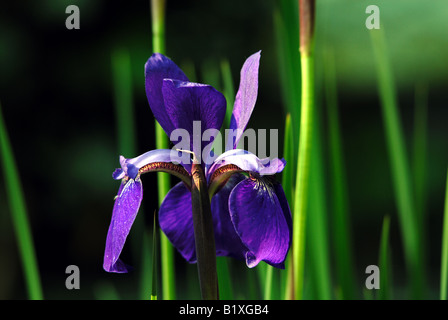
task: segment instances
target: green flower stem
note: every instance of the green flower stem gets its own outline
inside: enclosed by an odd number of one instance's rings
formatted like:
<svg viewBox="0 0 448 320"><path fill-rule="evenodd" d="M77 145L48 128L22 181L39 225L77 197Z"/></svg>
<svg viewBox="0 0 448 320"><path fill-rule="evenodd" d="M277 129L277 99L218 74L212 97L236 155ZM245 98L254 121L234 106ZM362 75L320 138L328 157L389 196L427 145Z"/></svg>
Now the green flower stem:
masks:
<svg viewBox="0 0 448 320"><path fill-rule="evenodd" d="M191 191L194 233L198 272L202 298L206 300L218 300L218 284L216 258L216 253L211 208L206 179L201 165L194 163L192 167L192 187Z"/></svg>
<svg viewBox="0 0 448 320"><path fill-rule="evenodd" d="M20 181L17 168L5 125L2 114L0 104L0 144L1 158L3 166L3 170L8 201L11 213L12 220L18 245L29 298L33 300L39 300L43 299L40 276L30 227L27 215L26 206Z"/></svg>
<svg viewBox="0 0 448 320"><path fill-rule="evenodd" d="M299 145L297 163L297 173L294 203L293 226L293 234L294 280L294 291L295 299L302 299L303 291L306 230L306 216L309 188L310 163L311 153L312 129L314 106L314 31L315 5L315 0L299 0L300 43L300 52L301 74L302 78L301 85L301 107Z"/></svg>
<svg viewBox="0 0 448 320"><path fill-rule="evenodd" d="M151 0L152 25L152 39L153 51L160 53L165 53L165 16L166 0Z"/></svg>
<svg viewBox="0 0 448 320"><path fill-rule="evenodd" d="M174 250L167 237L160 231L161 260L162 272L162 289L163 299L167 300L171 300L175 299L175 282L174 259ZM151 0L152 26L152 39L153 51L164 54L165 52L165 10L166 0ZM171 187L169 174L164 173L157 173L158 193L158 201L160 206ZM156 149L167 149L169 146L169 142L167 137L161 126L156 121L155 123Z"/></svg>
<svg viewBox="0 0 448 320"><path fill-rule="evenodd" d="M448 232L448 172L447 170L446 189L445 199L444 218L443 226L442 245L442 252L441 257L442 255L441 265L440 288L440 300L447 300L448 290Z"/></svg>
<svg viewBox="0 0 448 320"><path fill-rule="evenodd" d="M302 93L301 116L297 172L294 206L293 223L293 238L294 274L294 283L295 299L301 299L303 291L304 268L306 229L306 214L309 190L308 186L310 169L311 143L312 133L312 122L314 102L314 58L312 54L301 54L302 80Z"/></svg>

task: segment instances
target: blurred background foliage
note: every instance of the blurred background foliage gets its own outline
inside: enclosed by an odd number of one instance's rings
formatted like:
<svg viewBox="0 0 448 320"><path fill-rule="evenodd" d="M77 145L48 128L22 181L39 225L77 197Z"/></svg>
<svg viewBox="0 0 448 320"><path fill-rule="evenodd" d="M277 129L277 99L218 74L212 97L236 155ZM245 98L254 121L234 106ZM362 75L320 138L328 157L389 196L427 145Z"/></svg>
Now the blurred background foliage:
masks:
<svg viewBox="0 0 448 320"><path fill-rule="evenodd" d="M104 245L118 183L110 175L118 164L118 156L111 57L115 50L127 50L131 61L138 155L154 148L153 116L147 104L144 87L144 64L152 52L150 10L149 1L40 0L34 1L2 2L0 13L0 100L24 190L33 233L45 297L51 299L92 299L119 292L120 298L136 298L138 273L124 275L108 274L102 268ZM343 148L348 182L349 204L359 285L363 287L365 266L377 263L382 220L387 213L391 216L391 244L394 282L403 281L403 259L380 107L371 42L365 23L367 5L377 4L381 11L381 27L385 34L398 92L399 103L409 157L412 151L415 102L421 96L428 107L425 179L428 271L430 283L435 291L439 273L441 232L445 176L448 156L448 90L448 2L444 0L410 0L376 1L327 0L317 2L316 39L316 76L317 102L323 105L323 55L330 50L334 55L338 89ZM222 59L228 59L236 89L239 82L239 71L245 59L254 52L262 50L258 104L248 126L255 128L279 128L279 139L283 142L284 112L274 25L277 1L246 0L242 1L189 1L167 0L166 53L187 72L190 78L202 81L219 68ZM4 177L0 179L0 299L21 299L27 297L5 196ZM155 175L145 175L144 179L144 212L139 213L141 223L151 226L152 214L157 207ZM81 291L65 289L65 268L71 264L79 266L81 273ZM65 7L75 3L80 9L81 30L67 30ZM187 266L177 255L179 283L195 271L195 266ZM141 258L124 247L123 259L138 268ZM424 88L422 96L416 95L416 88ZM328 149L324 148L323 157L328 156ZM219 78L214 85L221 87Z"/></svg>

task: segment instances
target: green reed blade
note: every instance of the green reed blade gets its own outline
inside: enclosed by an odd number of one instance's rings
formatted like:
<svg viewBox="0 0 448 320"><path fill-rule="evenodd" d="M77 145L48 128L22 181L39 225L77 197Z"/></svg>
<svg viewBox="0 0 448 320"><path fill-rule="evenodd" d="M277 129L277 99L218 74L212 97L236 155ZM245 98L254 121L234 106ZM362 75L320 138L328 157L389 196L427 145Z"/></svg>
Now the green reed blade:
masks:
<svg viewBox="0 0 448 320"><path fill-rule="evenodd" d="M295 175L295 154L294 139L291 121L292 121L291 116L288 112L285 119L284 144L284 150L283 155L287 165L285 167L281 175L282 183L283 188L290 207L291 213L294 212L294 205L295 183L294 179ZM293 274L291 257L291 253L289 253L285 262L285 270L281 274L281 283L283 295L282 299L291 299L291 288L293 281Z"/></svg>
<svg viewBox="0 0 448 320"><path fill-rule="evenodd" d="M162 295L164 300L172 300L176 298L174 256L174 251L173 247L163 232L160 232L161 257L162 275ZM166 0L151 0L152 26L152 41L153 51L164 54L165 52L165 14ZM160 206L171 187L170 181L170 177L167 173L157 172L158 198L159 206ZM167 149L169 145L168 137L160 125L156 121L155 124L156 149Z"/></svg>
<svg viewBox="0 0 448 320"><path fill-rule="evenodd" d="M328 50L324 57L325 69L325 95L327 104L329 151L332 198L332 229L334 254L335 260L337 281L341 289L341 294L343 299L355 299L355 277L352 247L350 223L348 205L348 199L346 181L341 133L339 125L338 102L338 98L334 57Z"/></svg>
<svg viewBox="0 0 448 320"><path fill-rule="evenodd" d="M116 125L118 144L118 153L127 157L132 157L136 156L136 127L134 115L134 103L132 89L132 77L130 56L128 51L124 49L115 49L112 53L111 57L113 81L113 87L116 118Z"/></svg>
<svg viewBox="0 0 448 320"><path fill-rule="evenodd" d="M425 281L424 263L421 246L421 235L419 231L412 185L412 180L410 176L408 159L406 155L405 144L399 113L395 87L392 71L386 50L386 45L382 28L370 31L378 79L378 84L382 110L384 126L390 163L395 195L395 199L398 210L399 221L404 248L406 263L408 270L408 276L410 280L412 288L412 297L416 299L423 296Z"/></svg>
<svg viewBox="0 0 448 320"><path fill-rule="evenodd" d="M221 300L230 300L234 299L232 280L230 273L229 266L229 262L227 257L217 257L217 272L218 276L219 298Z"/></svg>
<svg viewBox="0 0 448 320"><path fill-rule="evenodd" d="M284 0L277 0L273 17L279 70L279 75L280 87L282 91L282 100L286 112L291 114L293 131L295 137L299 137L300 105L300 92L298 89L301 85L299 43L298 1ZM294 158L297 156L297 143L295 146ZM296 163L296 159L290 163Z"/></svg>
<svg viewBox="0 0 448 320"><path fill-rule="evenodd" d="M151 245L152 241L151 238L150 233L147 229L143 227L143 232L140 243L140 252L141 262L139 267L140 269L140 277L139 281L140 289L140 300L147 300L152 299L152 293L150 293L152 289L152 283L154 275L151 271L151 266L153 262L150 254L151 250ZM143 224L143 221L140 222Z"/></svg>
<svg viewBox="0 0 448 320"><path fill-rule="evenodd" d="M447 300L448 292L448 171L447 169L446 190L445 197L444 218L442 236L441 270L440 283L440 300Z"/></svg>
<svg viewBox="0 0 448 320"><path fill-rule="evenodd" d="M11 218L13 223L24 275L29 299L35 300L39 300L43 299L43 295L40 277L30 225L27 214L27 210L19 175L17 167L8 135L6 126L3 117L0 104L0 144L1 158L7 196L7 200L11 214Z"/></svg>
<svg viewBox="0 0 448 320"><path fill-rule="evenodd" d="M301 77L301 101L300 130L298 151L296 183L293 220L293 242L292 246L293 250L294 266L294 291L296 299L302 299L303 294L305 256L306 228L306 220L309 190L309 182L313 120L315 98L314 85L314 30L315 8L315 0L300 0L299 10L300 18L300 53Z"/></svg>
<svg viewBox="0 0 448 320"><path fill-rule="evenodd" d="M390 216L385 216L383 222L380 245L379 258L380 280L380 289L378 292L378 298L381 300L388 300L392 298L391 293L392 295L391 268L391 255L389 247L390 220Z"/></svg>
<svg viewBox="0 0 448 320"><path fill-rule="evenodd" d="M303 292L304 270L305 246L306 216L309 188L310 159L311 151L312 123L314 103L314 56L305 54L301 56L302 68L302 105L299 144L295 193L293 221L293 242L294 272L295 299L301 299Z"/></svg>
<svg viewBox="0 0 448 320"><path fill-rule="evenodd" d="M158 272L158 254L159 240L158 242L159 235L157 213L155 210L154 214L153 223L153 240L152 242L153 246L152 250L153 254L152 259L152 279L151 294L150 299L153 300L157 300Z"/></svg>
<svg viewBox="0 0 448 320"><path fill-rule="evenodd" d="M419 231L421 235L421 251L425 254L424 249L426 246L427 241L426 236L426 227L427 225L425 217L426 203L426 169L427 147L427 130L428 108L428 87L424 84L420 83L416 85L415 92L414 126L412 162L412 168L414 188L416 218Z"/></svg>
<svg viewBox="0 0 448 320"><path fill-rule="evenodd" d="M285 120L284 143L284 151L283 156L287 164L284 169L282 173L282 185L290 207L292 213L293 211L294 189L295 165L294 167L295 162L294 161L295 157L294 140L292 125L291 120L292 122L291 115L288 113Z"/></svg>
<svg viewBox="0 0 448 320"><path fill-rule="evenodd" d="M227 102L227 106L225 118L224 123L224 128L229 128L234 103L235 95L235 91L233 82L232 77L230 65L227 59L222 60L220 65L221 69L223 88L223 93Z"/></svg>
<svg viewBox="0 0 448 320"><path fill-rule="evenodd" d="M270 266L271 265L266 265L265 279L264 288L264 292L263 294L264 300L271 300L274 295L273 292L273 285L274 271L274 267Z"/></svg>
<svg viewBox="0 0 448 320"><path fill-rule="evenodd" d="M322 144L320 135L321 127L317 117L318 110L316 105L314 117L314 125L311 152L310 177L309 188L310 188L309 209L307 221L308 221L307 242L309 259L309 263L312 267L310 271L313 279L312 283L313 289L316 299L325 300L331 299L331 295L332 288L330 270L330 262L328 244L328 234L325 181L324 176L323 169Z"/></svg>

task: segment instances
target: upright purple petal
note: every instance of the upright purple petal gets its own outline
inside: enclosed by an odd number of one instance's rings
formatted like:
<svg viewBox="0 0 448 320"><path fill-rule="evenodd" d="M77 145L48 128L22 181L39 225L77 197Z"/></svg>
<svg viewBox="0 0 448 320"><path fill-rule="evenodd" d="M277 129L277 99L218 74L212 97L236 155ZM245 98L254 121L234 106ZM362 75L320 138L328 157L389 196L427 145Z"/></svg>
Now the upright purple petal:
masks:
<svg viewBox="0 0 448 320"><path fill-rule="evenodd" d="M244 175L236 173L232 175L226 184L218 193L214 195L211 201L211 206L214 224L215 240L216 251L218 256L227 256L240 259L244 259L248 249L243 244L235 229L230 217L229 206L229 197L232 190L238 183L246 178Z"/></svg>
<svg viewBox="0 0 448 320"><path fill-rule="evenodd" d="M169 191L160 207L159 214L159 223L162 230L174 246L187 261L191 263L196 262L196 258L193 221L192 212L191 193L182 182L177 184Z"/></svg>
<svg viewBox="0 0 448 320"><path fill-rule="evenodd" d="M140 179L135 180L129 179L126 183L122 182L119 189L114 205L111 221L107 235L103 266L104 269L109 272L124 273L128 271L127 267L119 258L125 242L138 211L142 200L143 192L141 181Z"/></svg>
<svg viewBox="0 0 448 320"><path fill-rule="evenodd" d="M179 67L171 60L165 56L159 53L154 53L148 60L145 66L145 83L147 98L151 109L155 117L169 137L171 133L176 127L173 124L165 108L162 92L163 79L174 79L184 81L188 81L187 77Z"/></svg>
<svg viewBox="0 0 448 320"><path fill-rule="evenodd" d="M203 148L211 142L209 141L202 141L202 135L206 129L212 129L219 130L225 117L226 105L225 96L211 86L202 84L165 79L162 90L167 113L174 127L180 129L184 129L190 134L190 143L191 149L197 156L201 156ZM194 127L194 121L198 121L196 124L201 126Z"/></svg>
<svg viewBox="0 0 448 320"><path fill-rule="evenodd" d="M243 243L249 250L246 255L246 264L250 267L254 267L262 260L276 267L284 268L284 261L289 250L291 234L289 222L285 217L283 210L283 206L278 197L270 181L250 179L245 179L236 186L230 194L229 203L230 212L232 221L237 232Z"/></svg>
<svg viewBox="0 0 448 320"><path fill-rule="evenodd" d="M236 96L233 110L230 125L230 129L237 130L236 138L233 142L233 144L227 146L227 150L234 149L236 148L241 137L248 123L257 99L258 89L258 79L259 63L261 54L261 50L248 58L245 62L241 70L240 77L240 85Z"/></svg>

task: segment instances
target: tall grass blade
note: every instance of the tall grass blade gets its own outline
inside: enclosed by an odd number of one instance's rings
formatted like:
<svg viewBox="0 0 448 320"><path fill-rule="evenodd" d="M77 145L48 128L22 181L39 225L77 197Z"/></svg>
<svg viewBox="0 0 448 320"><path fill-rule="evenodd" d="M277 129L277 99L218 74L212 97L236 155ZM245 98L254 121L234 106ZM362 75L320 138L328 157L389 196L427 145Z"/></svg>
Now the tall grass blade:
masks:
<svg viewBox="0 0 448 320"><path fill-rule="evenodd" d="M152 277L151 296L151 300L157 300L158 290L157 291L158 281L158 254L159 240L158 242L159 235L157 214L155 210L154 214L153 225L153 240L152 242L153 246L152 250L153 254L152 259Z"/></svg>
<svg viewBox="0 0 448 320"><path fill-rule="evenodd" d="M346 183L346 175L344 165L343 148L339 123L338 102L338 98L335 67L334 61L334 57L329 50L328 54L324 56L325 66L325 94L327 105L329 144L330 152L329 156L330 162L331 185L332 195L332 234L337 281L341 289L341 294L343 299L355 299L355 269L353 260L352 241L348 204L348 199Z"/></svg>
<svg viewBox="0 0 448 320"><path fill-rule="evenodd" d="M300 88L301 84L299 44L299 38L298 1L284 0L277 0L273 16L278 60L280 87L282 91L281 95L286 112L291 114L293 134L295 138L299 136L300 114L300 91L296 88ZM298 145L296 143L294 156L296 157ZM296 159L290 163L296 163Z"/></svg>
<svg viewBox="0 0 448 320"><path fill-rule="evenodd" d="M218 279L219 295L219 299L224 300L230 300L234 299L232 280L230 274L229 263L228 258L224 257L217 257L217 267Z"/></svg>
<svg viewBox="0 0 448 320"><path fill-rule="evenodd" d="M290 206L291 212L293 211L294 189L294 176L295 168L294 163L295 155L294 138L292 126L292 118L289 112L285 119L284 144L283 143L284 149L283 156L287 164L284 169L282 173L282 186Z"/></svg>
<svg viewBox="0 0 448 320"><path fill-rule="evenodd" d="M413 193L412 180L410 176L408 159L406 155L405 144L399 113L395 87L392 71L387 53L386 45L383 32L383 28L376 30L374 29L370 31L378 79L378 84L382 110L386 138L396 201L398 212L405 257L408 270L408 278L410 279L412 290L412 297L415 299L422 298L424 292L425 278L424 263L421 246L421 235L419 231L416 210Z"/></svg>
<svg viewBox="0 0 448 320"><path fill-rule="evenodd" d="M126 49L115 49L112 53L111 60L112 66L113 84L114 100L116 116L116 124L118 144L118 153L127 157L132 157L136 156L136 129L134 114L134 104L132 90L132 84L131 63L129 53Z"/></svg>
<svg viewBox="0 0 448 320"><path fill-rule="evenodd" d="M379 256L380 282L380 289L378 292L378 298L381 300L390 300L392 297L392 292L391 269L391 255L389 245L390 221L390 217L385 215L383 222L381 237Z"/></svg>
<svg viewBox="0 0 448 320"><path fill-rule="evenodd" d="M328 238L327 215L325 182L324 175L321 137L320 132L320 125L317 116L317 105L315 109L313 135L312 139L309 192L310 192L309 206L307 239L310 270L313 281L313 291L316 299L323 300L327 300L331 299L332 293L331 294L332 287L330 271L330 262L328 244Z"/></svg>
<svg viewBox="0 0 448 320"><path fill-rule="evenodd" d="M412 161L412 166L414 189L416 218L421 236L421 250L423 254L425 254L424 249L426 246L427 241L426 236L426 227L427 225L425 217L426 205L426 170L427 148L427 130L428 108L428 89L426 85L422 83L418 83L415 88L415 100L414 123L413 148ZM422 257L426 260L427 256Z"/></svg>
<svg viewBox="0 0 448 320"><path fill-rule="evenodd" d="M440 300L447 300L448 292L448 171L447 169L446 190L445 197L444 216L442 236L441 270L440 283Z"/></svg>
<svg viewBox="0 0 448 320"><path fill-rule="evenodd" d="M299 0L300 30L300 55L301 77L301 101L300 130L297 163L297 169L293 221L293 242L292 246L293 250L294 266L294 291L296 299L302 299L303 293L305 257L306 227L306 217L308 208L309 186L310 163L311 155L311 146L313 130L313 120L315 99L314 74L314 33L315 11L315 0Z"/></svg>
<svg viewBox="0 0 448 320"><path fill-rule="evenodd" d="M40 277L30 225L28 218L25 200L16 163L14 157L3 116L0 103L0 143L1 159L7 195L7 200L11 214L11 218L13 223L24 275L29 299L36 300L43 299L43 295Z"/></svg>
<svg viewBox="0 0 448 320"><path fill-rule="evenodd" d="M176 298L175 276L174 255L174 251L173 247L164 233L160 232L161 259L162 275L162 289L163 299L168 300L172 300ZM151 0L152 32L152 41L153 51L164 54L165 52L165 14L166 0ZM170 181L170 177L167 173L157 172L158 198L159 207L160 206L171 187ZM167 149L169 145L168 137L160 125L155 120L156 149Z"/></svg>
<svg viewBox="0 0 448 320"><path fill-rule="evenodd" d="M283 142L284 150L283 155L287 164L282 173L282 186L289 204L291 212L294 212L294 205L295 183L294 179L295 165L295 152L294 139L292 125L292 118L289 112L286 116L285 120L284 143ZM293 298L292 292L293 276L293 271L291 255L290 252L285 262L285 270L281 274L281 292L283 292L282 299L289 300Z"/></svg>
<svg viewBox="0 0 448 320"><path fill-rule="evenodd" d="M220 66L222 77L222 83L223 93L227 102L227 106L225 118L224 123L224 128L229 128L234 103L235 95L235 90L232 78L231 68L228 60L224 58L221 62Z"/></svg>
<svg viewBox="0 0 448 320"><path fill-rule="evenodd" d="M313 55L305 55L301 55L302 69L302 88L301 119L298 156L294 206L293 223L293 245L294 267L295 271L294 275L295 295L295 299L301 299L303 292L304 270L306 227L306 217L308 200L311 145L314 99L314 59Z"/></svg>
<svg viewBox="0 0 448 320"><path fill-rule="evenodd" d="M264 300L271 300L275 295L273 292L273 285L274 271L274 267L267 265L266 268L265 277L266 277L265 281L264 290Z"/></svg>

